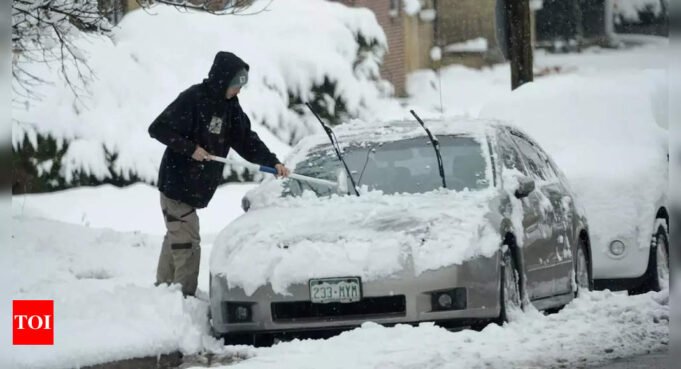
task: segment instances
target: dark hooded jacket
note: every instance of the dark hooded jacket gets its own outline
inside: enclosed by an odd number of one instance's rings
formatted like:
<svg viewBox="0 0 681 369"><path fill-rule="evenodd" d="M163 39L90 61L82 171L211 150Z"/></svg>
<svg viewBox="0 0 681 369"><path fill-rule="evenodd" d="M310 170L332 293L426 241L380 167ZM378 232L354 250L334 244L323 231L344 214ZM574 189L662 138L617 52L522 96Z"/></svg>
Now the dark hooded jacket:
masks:
<svg viewBox="0 0 681 369"><path fill-rule="evenodd" d="M224 164L216 161L196 161L191 157L198 145L213 155L226 157L230 148L234 148L242 157L251 162L272 167L280 162L251 129L250 120L243 111L236 96L230 99L225 97L227 87L233 76L242 68L249 69L248 65L234 54L227 52L219 52L216 56L208 77L201 83L190 87L179 95L150 125L149 132L151 136L167 146L161 162L158 180L158 189L169 198L183 202L196 208L202 208L207 206L222 178Z"/></svg>

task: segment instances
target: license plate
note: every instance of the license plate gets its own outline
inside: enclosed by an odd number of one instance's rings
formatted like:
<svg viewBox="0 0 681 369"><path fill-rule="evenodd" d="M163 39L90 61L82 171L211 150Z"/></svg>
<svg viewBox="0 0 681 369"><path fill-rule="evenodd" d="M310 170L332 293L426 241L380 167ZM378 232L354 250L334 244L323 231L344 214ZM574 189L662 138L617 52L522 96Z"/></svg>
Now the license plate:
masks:
<svg viewBox="0 0 681 369"><path fill-rule="evenodd" d="M334 302L347 303L360 301L362 296L361 287L361 281L359 277L346 277L342 278L335 278L313 279L309 280L310 299L312 303L330 303Z"/></svg>

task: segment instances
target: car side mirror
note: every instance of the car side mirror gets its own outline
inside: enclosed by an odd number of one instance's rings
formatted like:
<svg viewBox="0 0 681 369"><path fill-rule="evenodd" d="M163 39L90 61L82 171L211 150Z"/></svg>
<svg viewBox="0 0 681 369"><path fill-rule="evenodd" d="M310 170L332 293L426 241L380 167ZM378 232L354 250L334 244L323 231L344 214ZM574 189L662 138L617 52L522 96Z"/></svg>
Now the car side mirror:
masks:
<svg viewBox="0 0 681 369"><path fill-rule="evenodd" d="M241 206L244 212L247 212L249 209L251 205L250 200L245 196L244 196L241 201Z"/></svg>
<svg viewBox="0 0 681 369"><path fill-rule="evenodd" d="M518 188L515 192L515 196L520 199L526 197L535 190L535 181L531 178L527 176L519 176L518 179L519 184Z"/></svg>

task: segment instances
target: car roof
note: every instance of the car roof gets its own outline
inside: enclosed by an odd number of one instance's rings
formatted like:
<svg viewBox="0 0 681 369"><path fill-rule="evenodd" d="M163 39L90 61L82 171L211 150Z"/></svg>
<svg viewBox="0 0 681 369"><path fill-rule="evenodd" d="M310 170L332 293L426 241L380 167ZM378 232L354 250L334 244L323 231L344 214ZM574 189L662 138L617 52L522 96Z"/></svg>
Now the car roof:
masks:
<svg viewBox="0 0 681 369"><path fill-rule="evenodd" d="M425 136L425 132L418 122L413 120L398 120L386 122L374 123L359 120L358 119L332 128L341 144L368 142L386 142ZM502 122L488 119L464 118L447 118L449 119L437 120L429 119L424 121L425 126L436 136L441 135L465 135L476 136L482 139L507 125ZM324 133L311 136L305 139L313 146L328 144L328 137Z"/></svg>

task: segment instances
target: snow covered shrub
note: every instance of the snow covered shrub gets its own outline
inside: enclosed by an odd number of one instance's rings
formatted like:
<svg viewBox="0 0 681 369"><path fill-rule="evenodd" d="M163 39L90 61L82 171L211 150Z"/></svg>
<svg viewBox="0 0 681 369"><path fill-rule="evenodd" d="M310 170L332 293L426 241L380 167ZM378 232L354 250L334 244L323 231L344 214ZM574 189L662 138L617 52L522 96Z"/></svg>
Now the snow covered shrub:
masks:
<svg viewBox="0 0 681 369"><path fill-rule="evenodd" d="M310 102L322 118L333 124L350 117L373 119L388 106L394 109L395 101L386 98L392 89L387 82L380 79L379 68L387 44L385 35L371 11L320 0L273 1L266 10L250 16L218 16L194 11L180 12L172 7L158 6L149 11L135 11L125 16L109 37L82 34L73 39L96 78L80 88L84 92L77 98L56 65L25 62L26 71L51 83L41 85L38 94L42 98L13 106L13 155L17 179L25 182L13 185L16 191L46 191L88 184L111 183L122 185L139 181L154 183L164 146L150 138L147 132L148 125L181 91L205 78L216 52L220 50L232 51L244 59L251 67L249 83L240 95L241 104L251 120L253 128L273 151L282 157L303 137L320 130L319 124L303 103ZM225 168L225 180L248 180L253 177L237 166ZM254 2L253 9L263 8L269 1L262 0Z"/></svg>
<svg viewBox="0 0 681 369"><path fill-rule="evenodd" d="M614 20L616 25L631 24L649 24L658 22L666 18L669 5L669 0L616 0L614 3Z"/></svg>

